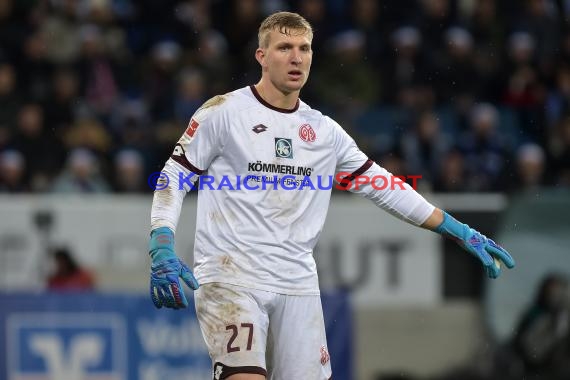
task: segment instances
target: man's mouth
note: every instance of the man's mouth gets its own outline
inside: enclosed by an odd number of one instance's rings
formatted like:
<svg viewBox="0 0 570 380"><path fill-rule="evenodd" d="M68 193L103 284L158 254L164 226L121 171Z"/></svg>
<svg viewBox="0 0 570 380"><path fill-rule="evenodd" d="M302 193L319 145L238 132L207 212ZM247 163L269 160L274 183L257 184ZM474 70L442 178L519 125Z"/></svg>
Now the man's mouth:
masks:
<svg viewBox="0 0 570 380"><path fill-rule="evenodd" d="M302 71L298 70L292 70L288 72L289 77L293 78L294 79L299 79L302 75Z"/></svg>

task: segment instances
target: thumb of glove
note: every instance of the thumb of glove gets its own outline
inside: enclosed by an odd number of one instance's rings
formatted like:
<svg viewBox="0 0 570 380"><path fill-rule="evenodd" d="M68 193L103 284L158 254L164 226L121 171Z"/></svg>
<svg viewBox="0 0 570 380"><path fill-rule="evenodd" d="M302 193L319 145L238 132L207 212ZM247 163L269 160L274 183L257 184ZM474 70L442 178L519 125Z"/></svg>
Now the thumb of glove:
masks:
<svg viewBox="0 0 570 380"><path fill-rule="evenodd" d="M180 276L187 286L194 290L196 290L200 287L198 282L189 268L182 260L179 260L179 261L181 265Z"/></svg>

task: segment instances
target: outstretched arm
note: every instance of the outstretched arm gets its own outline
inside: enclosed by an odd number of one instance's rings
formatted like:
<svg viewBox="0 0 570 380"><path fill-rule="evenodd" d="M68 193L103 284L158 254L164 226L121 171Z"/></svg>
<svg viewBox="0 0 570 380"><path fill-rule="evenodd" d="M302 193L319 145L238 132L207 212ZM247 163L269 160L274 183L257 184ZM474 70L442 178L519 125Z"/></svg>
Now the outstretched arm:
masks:
<svg viewBox="0 0 570 380"><path fill-rule="evenodd" d="M463 248L481 261L489 277L494 278L498 277L501 271L500 264L501 260L509 269L515 266L514 260L508 252L494 242L467 225L460 222L444 211L435 207L406 183L396 186L375 186L374 178L385 178L387 183L394 184L393 175L369 159L357 146L352 138L336 123L329 119L334 133L333 143L337 154L337 172L350 173L340 181L349 191L357 193L374 202L378 207L407 222L439 233L454 240Z"/></svg>

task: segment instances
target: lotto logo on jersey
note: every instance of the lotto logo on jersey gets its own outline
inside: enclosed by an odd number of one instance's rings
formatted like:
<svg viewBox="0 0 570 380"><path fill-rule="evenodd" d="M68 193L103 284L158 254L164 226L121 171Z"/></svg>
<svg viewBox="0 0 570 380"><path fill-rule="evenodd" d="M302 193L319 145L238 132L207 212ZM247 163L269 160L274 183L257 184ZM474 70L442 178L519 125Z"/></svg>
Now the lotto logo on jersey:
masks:
<svg viewBox="0 0 570 380"><path fill-rule="evenodd" d="M188 136L193 137L195 133L199 126L199 123L193 119L191 119L189 124L185 132Z"/></svg>
<svg viewBox="0 0 570 380"><path fill-rule="evenodd" d="M56 379L107 380L126 380L126 369L127 355L125 343L126 339L126 330L123 318L112 313L91 314L83 313L37 313L31 314L23 313L10 315L6 325L7 346L10 350L7 356L8 380L52 380Z"/></svg>
<svg viewBox="0 0 570 380"><path fill-rule="evenodd" d="M291 139L281 138L275 138L275 151L276 157L281 158L293 158L293 154L292 141Z"/></svg>

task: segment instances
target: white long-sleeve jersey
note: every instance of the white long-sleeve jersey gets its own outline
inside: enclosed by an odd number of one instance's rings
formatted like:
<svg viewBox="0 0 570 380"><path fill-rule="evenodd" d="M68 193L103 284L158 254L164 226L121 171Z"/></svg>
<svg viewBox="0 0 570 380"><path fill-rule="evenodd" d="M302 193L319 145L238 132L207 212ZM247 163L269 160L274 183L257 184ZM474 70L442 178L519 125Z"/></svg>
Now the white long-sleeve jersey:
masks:
<svg viewBox="0 0 570 380"><path fill-rule="evenodd" d="M312 253L324 225L334 179L342 173L350 173L346 181L359 175L388 178L392 175L370 160L357 146L352 138L333 120L299 101L294 109L286 110L271 106L260 97L253 85L209 100L194 115L163 170L171 179L166 189L155 191L151 216L151 229L166 226L176 231L183 199L195 179L200 175L197 217L194 253L194 273L200 283L221 282L284 294L301 295L319 295L317 269ZM379 191L380 181L374 187L369 183L350 187L350 191L361 194L383 209L410 223L421 225L431 214L435 208L407 184L404 188L388 186Z"/></svg>

